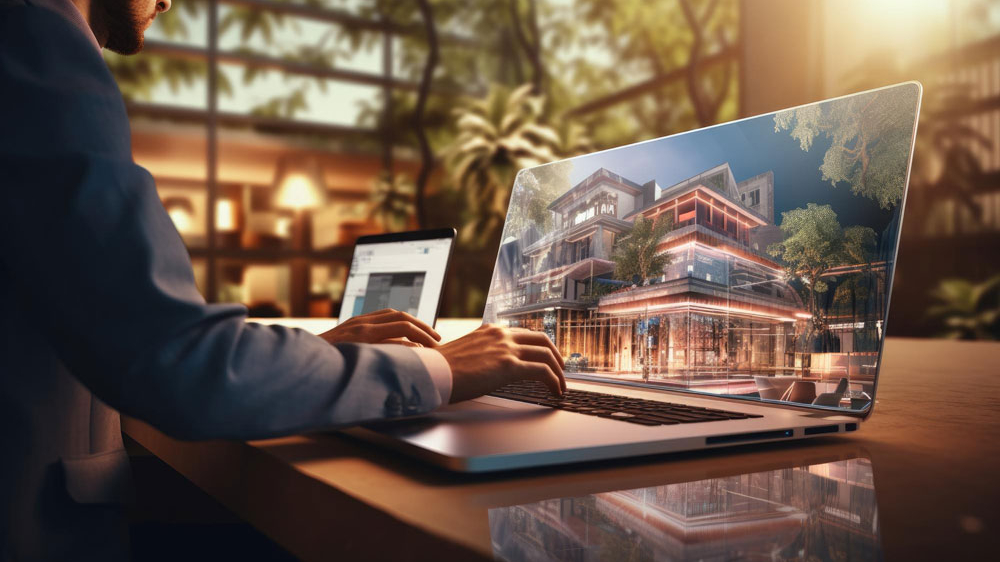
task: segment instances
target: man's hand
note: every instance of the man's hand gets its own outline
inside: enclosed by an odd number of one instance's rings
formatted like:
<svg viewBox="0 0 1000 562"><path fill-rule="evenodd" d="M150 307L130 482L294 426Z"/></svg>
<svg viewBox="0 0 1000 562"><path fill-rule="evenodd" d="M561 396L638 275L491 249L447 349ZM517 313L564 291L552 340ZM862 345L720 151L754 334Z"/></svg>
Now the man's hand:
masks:
<svg viewBox="0 0 1000 562"><path fill-rule="evenodd" d="M435 330L420 320L407 313L391 309L385 309L351 318L319 336L329 343L392 343L415 347L438 347L441 337Z"/></svg>
<svg viewBox="0 0 1000 562"><path fill-rule="evenodd" d="M557 349L545 334L522 329L507 329L491 325L485 325L458 340L444 344L437 348L449 363L454 377L450 401L454 403L484 395L510 383L522 380L533 380L543 382L553 394L561 395L567 390L563 374L564 363Z"/></svg>

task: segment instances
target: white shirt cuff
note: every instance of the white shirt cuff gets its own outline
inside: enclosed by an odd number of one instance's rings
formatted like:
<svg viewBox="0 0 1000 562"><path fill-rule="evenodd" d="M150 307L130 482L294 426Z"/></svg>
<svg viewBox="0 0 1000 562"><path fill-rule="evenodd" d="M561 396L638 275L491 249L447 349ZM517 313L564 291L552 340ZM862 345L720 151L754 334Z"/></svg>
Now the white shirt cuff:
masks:
<svg viewBox="0 0 1000 562"><path fill-rule="evenodd" d="M451 369L447 361L440 352L431 348L411 348L417 355L430 375L432 381L439 393L442 405L448 404L451 396L453 382Z"/></svg>

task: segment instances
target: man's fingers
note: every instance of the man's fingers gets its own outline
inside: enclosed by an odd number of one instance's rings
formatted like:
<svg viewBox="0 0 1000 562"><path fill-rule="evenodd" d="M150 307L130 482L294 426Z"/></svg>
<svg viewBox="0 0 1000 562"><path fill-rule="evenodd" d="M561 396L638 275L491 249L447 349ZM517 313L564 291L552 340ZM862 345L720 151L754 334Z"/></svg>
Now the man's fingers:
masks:
<svg viewBox="0 0 1000 562"><path fill-rule="evenodd" d="M538 381L544 383L549 389L552 394L561 397L563 394L563 389L559 378L547 364L543 363L529 362L521 361L518 366L517 373L521 379L528 379Z"/></svg>
<svg viewBox="0 0 1000 562"><path fill-rule="evenodd" d="M346 320L339 325L367 324L380 323L385 321L398 311L391 309L382 309L380 310L353 317Z"/></svg>
<svg viewBox="0 0 1000 562"><path fill-rule="evenodd" d="M565 367L563 359L560 353L554 344L547 335L541 332L536 332L528 330L517 330L512 332L513 339L518 343L524 345L533 345L546 347L551 350L558 362L561 369Z"/></svg>
<svg viewBox="0 0 1000 562"><path fill-rule="evenodd" d="M520 345L518 351L518 357L523 361L547 364L558 378L560 384L560 388L565 392L566 388L564 376L562 375L563 369L552 350L547 347L528 345Z"/></svg>
<svg viewBox="0 0 1000 562"><path fill-rule="evenodd" d="M402 321L371 325L369 331L374 341L381 341L398 338L406 338L413 342L418 343L426 347L435 347L439 344L430 334L414 325L409 322Z"/></svg>
<svg viewBox="0 0 1000 562"><path fill-rule="evenodd" d="M441 341L441 336L430 326L421 320L408 313L401 311L393 311L398 314L401 320L407 321L424 331L437 341Z"/></svg>
<svg viewBox="0 0 1000 562"><path fill-rule="evenodd" d="M374 324L379 324L403 321L409 322L425 332L437 341L441 341L441 336L429 325L417 318L405 312L392 309L383 309L360 316L356 316L344 322L345 326L353 323Z"/></svg>
<svg viewBox="0 0 1000 562"><path fill-rule="evenodd" d="M400 338L393 338L377 342L383 344L391 344L400 345L408 347L423 347L421 344L404 339Z"/></svg>

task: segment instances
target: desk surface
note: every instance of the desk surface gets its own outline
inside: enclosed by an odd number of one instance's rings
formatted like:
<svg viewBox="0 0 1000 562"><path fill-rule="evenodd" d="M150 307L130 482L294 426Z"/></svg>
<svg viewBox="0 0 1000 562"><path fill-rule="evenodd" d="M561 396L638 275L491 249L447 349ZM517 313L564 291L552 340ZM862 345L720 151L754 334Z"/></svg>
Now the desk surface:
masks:
<svg viewBox="0 0 1000 562"><path fill-rule="evenodd" d="M714 538L690 532L694 519L683 519L678 535L676 517L668 518L671 529L658 531L646 511L618 517L628 509L602 507L614 501L634 501L637 496L612 492L658 487L641 493L662 495L687 490L665 486L714 479L714 483L734 482L733 475L756 473L742 481L751 483L777 475L791 482L790 470L843 480L837 467L872 471L877 510L863 515L844 513L871 496L844 488L849 503L821 508L827 519L842 517L848 527L867 527L871 537L828 532L817 540L816 531L800 533L799 542L859 554L879 547L887 560L940 559L977 559L1000 550L1000 415L1000 343L888 339L875 412L858 433L785 444L771 444L494 475L464 475L451 473L337 434L323 434L250 442L179 442L134 419L123 420L127 434L292 553L305 560L328 560L332 554L377 559L493 559L495 548L540 549L553 540L579 542L590 529L581 527L581 519L603 509L605 535L609 524L624 527L630 542L613 547L634 549L645 540L639 559L649 558L649 549L671 549L666 553L705 556ZM781 516L760 527L747 526L743 536L774 537L780 522L793 519L789 506L780 506ZM440 321L439 329L447 340L474 328L479 321ZM668 531L678 538L668 545L649 545L651 533ZM318 331L332 324L328 321L302 326ZM722 527L735 533L731 519L724 519ZM535 544L521 544L534 532ZM780 505L772 498L754 501ZM537 503L564 497L571 501ZM807 509L799 519L808 521Z"/></svg>

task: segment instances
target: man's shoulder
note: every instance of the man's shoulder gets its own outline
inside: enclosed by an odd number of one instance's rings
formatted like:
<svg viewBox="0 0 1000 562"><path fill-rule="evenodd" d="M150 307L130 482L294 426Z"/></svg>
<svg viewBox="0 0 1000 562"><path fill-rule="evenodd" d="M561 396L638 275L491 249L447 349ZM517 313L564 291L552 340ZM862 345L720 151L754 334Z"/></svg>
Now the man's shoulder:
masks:
<svg viewBox="0 0 1000 562"><path fill-rule="evenodd" d="M99 153L118 156L130 155L130 138L127 115L120 91L101 54L74 25L52 10L23 4L0 8L0 119L8 133L0 137L0 152L17 153L36 153L46 148L68 152Z"/></svg>
<svg viewBox="0 0 1000 562"><path fill-rule="evenodd" d="M27 43L35 47L46 44L55 48L69 44L78 46L87 41L86 37L77 26L70 22L68 18L52 6L38 5L21 0L0 0L0 28L3 32L0 36L0 43L6 49L14 49ZM99 50L92 45L88 54L95 54L100 58ZM37 35L34 41L24 41L33 34Z"/></svg>

